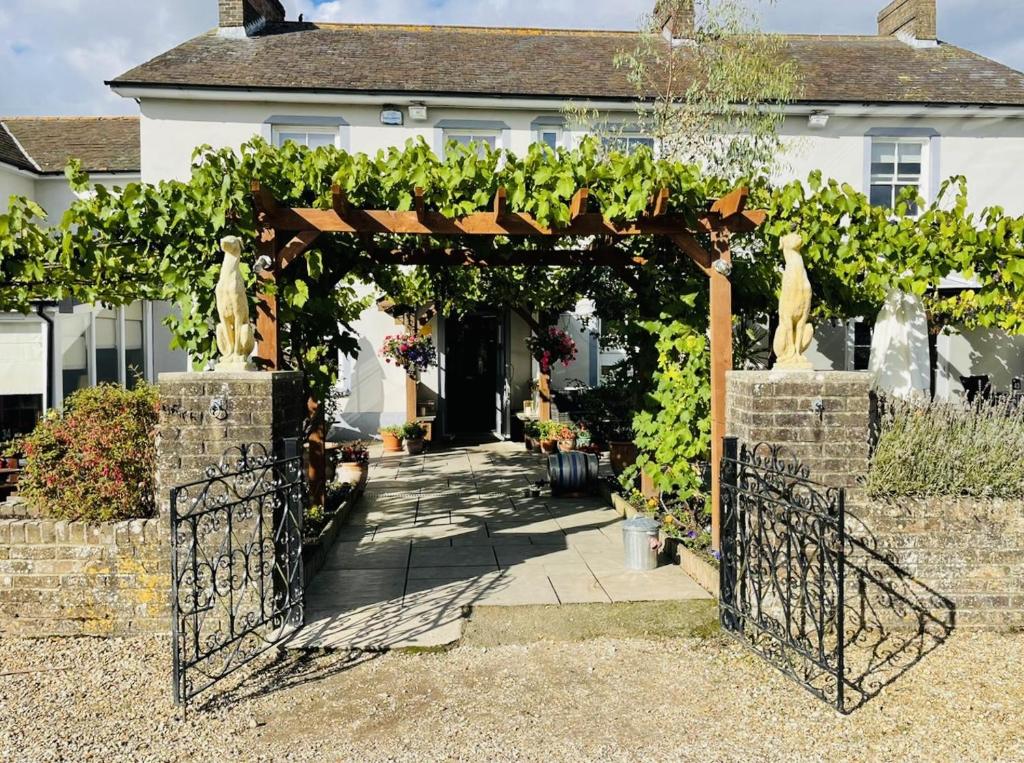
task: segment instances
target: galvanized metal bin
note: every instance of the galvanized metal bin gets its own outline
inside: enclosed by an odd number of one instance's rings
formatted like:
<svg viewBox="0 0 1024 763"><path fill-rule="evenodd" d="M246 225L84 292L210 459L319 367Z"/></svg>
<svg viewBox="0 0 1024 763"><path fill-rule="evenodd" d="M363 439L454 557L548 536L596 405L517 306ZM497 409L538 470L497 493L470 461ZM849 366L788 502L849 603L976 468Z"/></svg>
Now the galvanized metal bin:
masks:
<svg viewBox="0 0 1024 763"><path fill-rule="evenodd" d="M656 569L658 565L659 523L650 517L637 516L625 521L622 528L625 554L623 559L626 570L644 571Z"/></svg>

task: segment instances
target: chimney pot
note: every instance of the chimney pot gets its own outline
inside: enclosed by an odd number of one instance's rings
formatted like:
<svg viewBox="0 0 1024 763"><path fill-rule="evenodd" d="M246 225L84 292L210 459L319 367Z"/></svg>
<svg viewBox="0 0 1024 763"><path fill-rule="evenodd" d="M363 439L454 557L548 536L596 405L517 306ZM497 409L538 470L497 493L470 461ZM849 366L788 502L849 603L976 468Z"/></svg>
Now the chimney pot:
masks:
<svg viewBox="0 0 1024 763"><path fill-rule="evenodd" d="M886 36L908 37L918 41L937 41L937 0L894 0L878 14L878 35Z"/></svg>

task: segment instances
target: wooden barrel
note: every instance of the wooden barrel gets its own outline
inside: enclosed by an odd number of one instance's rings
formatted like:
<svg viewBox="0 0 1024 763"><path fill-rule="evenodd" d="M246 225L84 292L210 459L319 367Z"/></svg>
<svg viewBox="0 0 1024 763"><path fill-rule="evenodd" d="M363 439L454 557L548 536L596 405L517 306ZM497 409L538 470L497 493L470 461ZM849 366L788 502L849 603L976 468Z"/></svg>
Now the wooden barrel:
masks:
<svg viewBox="0 0 1024 763"><path fill-rule="evenodd" d="M548 456L548 477L552 496L576 495L593 494L597 488L599 464L599 457L595 454L574 451L566 453L558 453Z"/></svg>

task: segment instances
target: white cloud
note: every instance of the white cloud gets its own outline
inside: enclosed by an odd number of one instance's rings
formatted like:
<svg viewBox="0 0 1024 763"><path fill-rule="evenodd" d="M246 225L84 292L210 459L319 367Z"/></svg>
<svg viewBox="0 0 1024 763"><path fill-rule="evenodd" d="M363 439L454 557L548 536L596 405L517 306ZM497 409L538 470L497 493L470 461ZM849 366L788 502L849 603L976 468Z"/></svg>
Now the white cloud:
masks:
<svg viewBox="0 0 1024 763"><path fill-rule="evenodd" d="M0 0L0 71L6 73L0 94L0 114L54 114L131 113L137 110L133 102L115 97L102 82L216 25L217 0ZM318 5L312 0L284 0L292 20L303 12L308 20L380 23L452 24L632 29L637 26L639 18L653 7L654 0L332 0ZM1024 26L1024 4L1019 0L939 0L939 33L942 38L1024 70L1024 48L1018 31ZM763 12L766 29L792 32L874 34L877 12L887 0L779 0Z"/></svg>

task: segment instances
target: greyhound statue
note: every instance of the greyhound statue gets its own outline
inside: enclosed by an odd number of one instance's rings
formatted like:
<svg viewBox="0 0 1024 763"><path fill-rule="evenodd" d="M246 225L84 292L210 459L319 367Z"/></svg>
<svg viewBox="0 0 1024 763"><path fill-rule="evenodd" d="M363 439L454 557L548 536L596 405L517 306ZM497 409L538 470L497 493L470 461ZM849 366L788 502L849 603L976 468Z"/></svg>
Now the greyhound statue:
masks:
<svg viewBox="0 0 1024 763"><path fill-rule="evenodd" d="M235 236L227 236L220 241L224 258L218 283L215 290L216 303L220 321L216 327L216 339L221 358L216 367L217 371L247 371L256 369L249 359L255 345L254 329L249 321L250 315L245 287L240 270L241 240Z"/></svg>
<svg viewBox="0 0 1024 763"><path fill-rule="evenodd" d="M813 334L813 327L809 322L811 299L811 287L800 252L804 240L797 232L782 236L781 245L786 264L783 274L779 308L779 325L774 337L773 348L777 358L774 368L794 370L813 370L813 364L803 355L810 344Z"/></svg>

